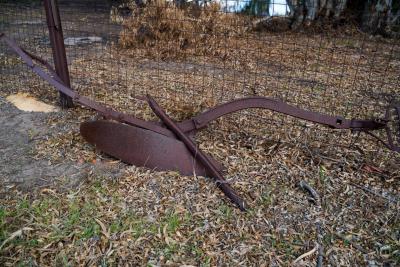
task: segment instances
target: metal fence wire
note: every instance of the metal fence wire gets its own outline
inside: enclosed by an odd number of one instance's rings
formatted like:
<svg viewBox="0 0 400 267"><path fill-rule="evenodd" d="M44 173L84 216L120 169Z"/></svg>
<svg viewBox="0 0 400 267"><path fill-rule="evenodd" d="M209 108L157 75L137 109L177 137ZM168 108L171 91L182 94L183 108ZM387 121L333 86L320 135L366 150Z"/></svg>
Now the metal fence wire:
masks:
<svg viewBox="0 0 400 267"><path fill-rule="evenodd" d="M165 0L120 2L100 0L84 1L58 0L60 11L69 70L73 89L84 95L120 110L145 119L154 118L140 97L148 93L156 98L175 120L180 120L219 104L235 99L255 95L272 97L305 109L352 118L364 118L381 117L389 102L400 97L400 40L364 33L351 24L337 25L316 25L296 30L289 29L287 16L292 10L287 1L214 1L174 2ZM354 140L351 134L331 131L324 128L267 111L247 110L220 120L217 126L229 133L240 131L264 137L295 140L303 142L309 138L322 144L334 144L331 140L342 138L345 144L350 145ZM0 31L15 39L25 49L52 62L52 55L43 1L0 1ZM4 44L0 44L1 95L17 91L28 91L50 101L56 101L57 93L49 95L49 86L32 74Z"/></svg>

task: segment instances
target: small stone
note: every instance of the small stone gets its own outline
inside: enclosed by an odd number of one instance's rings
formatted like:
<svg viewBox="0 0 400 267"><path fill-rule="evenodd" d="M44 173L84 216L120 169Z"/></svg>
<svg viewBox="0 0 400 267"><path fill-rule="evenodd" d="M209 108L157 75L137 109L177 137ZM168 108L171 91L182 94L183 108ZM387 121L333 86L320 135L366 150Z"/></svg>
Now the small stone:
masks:
<svg viewBox="0 0 400 267"><path fill-rule="evenodd" d="M69 37L64 39L64 44L68 46L74 46L78 45L89 44L98 42L102 42L103 39L100 37L95 36L91 36L89 37Z"/></svg>

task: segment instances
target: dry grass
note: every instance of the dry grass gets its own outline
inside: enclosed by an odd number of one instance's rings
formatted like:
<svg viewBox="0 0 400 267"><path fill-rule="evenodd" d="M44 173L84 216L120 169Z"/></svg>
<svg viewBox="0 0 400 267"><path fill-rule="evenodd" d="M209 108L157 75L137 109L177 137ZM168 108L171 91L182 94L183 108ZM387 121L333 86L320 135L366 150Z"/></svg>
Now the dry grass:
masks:
<svg viewBox="0 0 400 267"><path fill-rule="evenodd" d="M50 265L124 264L145 265L178 265L211 266L227 264L232 265L253 265L266 264L289 265L299 256L313 249L317 243L315 221L322 221L323 244L325 248L325 262L333 264L358 265L369 261L398 263L398 212L399 206L398 181L399 173L371 167L368 156L352 150L341 148L337 158L332 159L322 155L323 151L301 144L295 145L288 143L272 144L270 140L256 139L245 135L232 133L228 136L215 128L201 134L198 139L203 149L211 153L227 166L226 177L231 180L236 190L247 199L251 208L246 214L233 207L209 179L201 177L184 177L172 172L157 172L117 164L114 168L123 168L123 174L116 181L100 175L93 175L77 189L68 191L59 190L57 185L28 194L8 189L2 200L1 227L3 241L22 228L28 229L21 235L7 242L2 249L2 260L6 265L27 264ZM61 148L69 160L88 154L88 148L83 141L75 139L66 145L57 145L48 150L53 154L41 155L52 159L54 165L61 160L52 156ZM305 180L314 187L321 196L322 210L318 210L308 199L308 194L296 187L299 180ZM302 260L299 265L314 266L316 253ZM108 165L116 165L99 153L94 159ZM55 137L52 143L71 138L67 135L61 138ZM69 112L68 121L77 116L78 112ZM371 189L375 194L358 187Z"/></svg>
<svg viewBox="0 0 400 267"><path fill-rule="evenodd" d="M241 23L247 19L243 16L220 12L220 5L216 3L212 3L203 8L200 8L193 4L188 4L182 8L177 8L173 3L162 0L157 0L140 9L136 9L134 14L124 22L125 29L121 33L119 43L124 48L146 48L147 55L151 57L155 57L159 56L163 59L179 58L182 54L182 51L195 51L201 55L214 56L218 55L219 51L223 49L227 40L235 37L242 36L246 33L246 26L240 24L233 28L231 23L239 23L238 18L241 18Z"/></svg>

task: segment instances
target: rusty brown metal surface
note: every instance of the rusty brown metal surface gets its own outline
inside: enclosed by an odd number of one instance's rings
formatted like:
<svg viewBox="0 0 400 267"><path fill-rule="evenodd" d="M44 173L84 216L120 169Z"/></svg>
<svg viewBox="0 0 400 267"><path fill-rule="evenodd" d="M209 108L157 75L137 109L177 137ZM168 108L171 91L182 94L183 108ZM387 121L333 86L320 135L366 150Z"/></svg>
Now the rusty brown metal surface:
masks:
<svg viewBox="0 0 400 267"><path fill-rule="evenodd" d="M46 15L46 19L49 31L49 36L53 54L53 58L56 72L58 76L63 82L66 86L70 87L70 79L67 60L65 49L63 31L59 11L57 0L44 0L44 4ZM63 108L68 108L73 107L73 102L71 97L60 91L60 103Z"/></svg>
<svg viewBox="0 0 400 267"><path fill-rule="evenodd" d="M82 123L80 129L81 134L87 142L91 143L98 149L110 155L127 163L161 171L177 171L183 175L191 175L210 176L213 174L207 172L205 168L195 159L182 142L176 139L168 137L152 131L120 123L102 120L87 122ZM221 166L215 163L220 172ZM210 161L213 161L208 157Z"/></svg>
<svg viewBox="0 0 400 267"><path fill-rule="evenodd" d="M185 132L193 131L204 128L208 124L214 120L225 115L242 110L252 108L266 109L284 114L301 119L328 126L335 129L370 130L381 129L385 127L385 123L377 120L359 120L353 119L349 120L339 116L332 116L301 109L281 101L265 97L249 97L247 98L237 99L218 106L196 116L183 122L178 124L181 129Z"/></svg>
<svg viewBox="0 0 400 267"><path fill-rule="evenodd" d="M148 101L149 105L153 111L167 126L171 130L175 133L178 137L187 147L194 157L198 158L201 163L206 167L208 171L215 180L217 185L224 193L230 200L238 206L240 210L245 211L247 207L247 205L243 199L237 194L227 182L224 178L221 173L213 163L206 156L198 147L179 127L163 110L156 102L155 100L148 95Z"/></svg>

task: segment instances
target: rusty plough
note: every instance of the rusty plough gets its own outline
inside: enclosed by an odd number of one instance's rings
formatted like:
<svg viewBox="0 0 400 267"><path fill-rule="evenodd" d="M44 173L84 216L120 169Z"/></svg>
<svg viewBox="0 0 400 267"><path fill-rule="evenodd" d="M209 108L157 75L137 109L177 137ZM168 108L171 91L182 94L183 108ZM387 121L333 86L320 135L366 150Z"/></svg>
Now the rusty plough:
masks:
<svg viewBox="0 0 400 267"><path fill-rule="evenodd" d="M301 109L287 104L281 101L264 97L252 97L235 100L215 107L190 119L178 123L173 121L156 102L151 96L147 96L147 101L153 111L163 123L145 121L109 108L77 93L63 83L50 65L45 61L31 54L20 47L11 39L0 33L0 39L6 42L36 74L51 84L59 91L69 96L77 103L95 110L106 119L82 123L80 129L82 136L89 142L105 153L121 160L127 163L159 170L171 170L178 171L184 175L191 175L196 174L214 178L217 185L241 210L245 210L247 206L244 200L239 197L223 177L221 165L210 156L201 151L190 136L221 116L241 110L251 108L267 109L300 119L324 125L334 129L348 129L365 133L375 138L389 149L400 153L400 105L393 103L387 108L386 113L382 118L369 120L346 119L339 116L331 116ZM387 140L380 139L374 132L380 130L386 131Z"/></svg>

